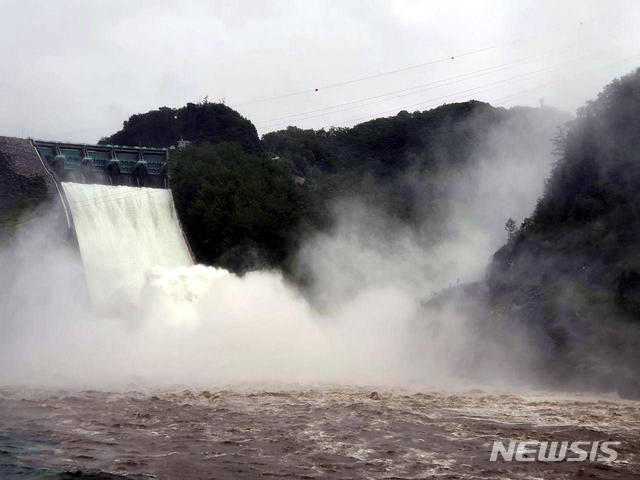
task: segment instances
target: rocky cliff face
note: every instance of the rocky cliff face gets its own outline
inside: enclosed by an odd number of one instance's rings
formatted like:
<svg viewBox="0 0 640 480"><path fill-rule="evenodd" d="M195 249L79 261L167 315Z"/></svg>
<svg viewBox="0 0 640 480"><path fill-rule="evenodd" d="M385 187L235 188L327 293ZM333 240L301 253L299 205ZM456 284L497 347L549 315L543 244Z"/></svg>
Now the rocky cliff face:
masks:
<svg viewBox="0 0 640 480"><path fill-rule="evenodd" d="M57 192L54 182L43 166L30 140L17 138L0 136L0 228L14 228L28 212L36 208L47 200L57 201Z"/></svg>
<svg viewBox="0 0 640 480"><path fill-rule="evenodd" d="M509 384L558 389L606 392L615 391L623 398L640 399L640 384L637 371L640 360L640 350L637 345L639 325L619 315L610 303L579 283L567 281L545 284L516 277L511 281L498 282L490 274L488 281L451 288L423 303L425 311L425 328L430 334L449 325L457 325L456 335L465 336L466 347L458 356L456 365L460 376L481 381L503 381Z"/></svg>

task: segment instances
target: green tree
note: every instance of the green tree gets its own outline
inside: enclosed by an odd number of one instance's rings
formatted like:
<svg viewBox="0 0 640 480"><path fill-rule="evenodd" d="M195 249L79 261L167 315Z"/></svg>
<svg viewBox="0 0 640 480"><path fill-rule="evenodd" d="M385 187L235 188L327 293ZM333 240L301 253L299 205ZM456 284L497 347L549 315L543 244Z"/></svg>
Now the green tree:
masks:
<svg viewBox="0 0 640 480"><path fill-rule="evenodd" d="M254 268L278 266L283 263L296 240L294 234L305 212L305 187L295 184L290 173L290 166L267 158L247 153L237 144L223 142L213 145L191 146L171 157L172 184L178 212L195 255L201 262L222 266L236 272L241 272Z"/></svg>

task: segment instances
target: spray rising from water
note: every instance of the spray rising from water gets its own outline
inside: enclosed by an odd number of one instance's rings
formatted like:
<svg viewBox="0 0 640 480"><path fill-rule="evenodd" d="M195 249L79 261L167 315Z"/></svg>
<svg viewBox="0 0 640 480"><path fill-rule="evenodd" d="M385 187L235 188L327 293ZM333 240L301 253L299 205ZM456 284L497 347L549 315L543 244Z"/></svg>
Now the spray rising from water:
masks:
<svg viewBox="0 0 640 480"><path fill-rule="evenodd" d="M325 307L321 313L277 272L261 271L239 277L224 270L192 264L168 191L71 184L63 186L71 203L82 256L81 263L45 224L19 236L9 249L0 249L0 272L2 327L7 334L0 337L0 383L89 384L130 381L134 376L155 383L209 384L249 381L324 382L359 385L416 383L443 386L459 377L461 366L473 365L480 352L485 357L495 350L501 365L515 364L527 347L515 333L505 341L479 338L470 327L475 315L459 316L456 311L443 311L436 319L422 307L423 299L449 285L481 278L490 255L501 243L502 226L509 215L519 218L532 210L543 184L509 174L508 166L519 160L535 167L539 179L547 175L549 143L540 146L540 152L523 154L512 146L521 144L516 134L492 134L492 150L447 193L456 201L448 210L447 231L437 243L425 242L422 233L385 217L381 212L356 200L336 203L336 230L313 237L301 250L301 262L317 281L313 295ZM412 179L418 204L429 184L418 177ZM88 279L93 302L81 300L76 290ZM551 136L548 128L531 136L547 139ZM492 367L491 376L505 378L504 372ZM94 309L97 298L109 308ZM523 182L531 188L515 188ZM477 185L492 185L485 191Z"/></svg>

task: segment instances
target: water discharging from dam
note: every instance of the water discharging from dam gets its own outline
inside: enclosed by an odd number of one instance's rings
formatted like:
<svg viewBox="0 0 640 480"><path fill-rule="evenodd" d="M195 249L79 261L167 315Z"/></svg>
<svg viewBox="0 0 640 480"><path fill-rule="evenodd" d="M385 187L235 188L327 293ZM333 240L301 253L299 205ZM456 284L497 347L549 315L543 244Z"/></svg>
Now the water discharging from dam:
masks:
<svg viewBox="0 0 640 480"><path fill-rule="evenodd" d="M115 295L133 296L144 286L145 274L150 267L161 267L172 268L194 264L180 227L170 190L121 186L69 183L62 184L71 208L92 301L99 303L112 301Z"/></svg>

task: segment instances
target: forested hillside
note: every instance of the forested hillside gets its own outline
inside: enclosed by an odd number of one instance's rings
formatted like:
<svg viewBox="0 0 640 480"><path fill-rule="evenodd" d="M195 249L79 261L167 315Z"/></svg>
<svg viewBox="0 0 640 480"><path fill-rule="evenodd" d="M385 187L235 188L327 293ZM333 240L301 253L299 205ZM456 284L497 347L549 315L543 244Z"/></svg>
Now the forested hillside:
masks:
<svg viewBox="0 0 640 480"><path fill-rule="evenodd" d="M257 132L253 124L234 110L221 103L210 103L206 102L198 104L189 103L184 107L176 109L164 107L141 114L135 114L125 121L122 129L111 136L101 139L99 143L116 145L165 147L174 146L182 139L197 143L205 142L215 143L223 141L231 141L239 143L248 153L260 153L261 147Z"/></svg>
<svg viewBox="0 0 640 480"><path fill-rule="evenodd" d="M640 382L636 372L640 357L640 259L638 244L640 224L640 69L610 83L597 98L580 109L576 119L558 132L555 138L557 160L534 212L511 235L511 240L494 255L489 279L490 293L489 307L497 316L494 320L512 329L524 324L531 339L545 353L537 358L546 378L555 378L562 383L594 384L601 388L616 388L624 396L640 397Z"/></svg>
<svg viewBox="0 0 640 480"><path fill-rule="evenodd" d="M597 98L578 110L577 118L564 130L559 130L555 139L558 158L532 217L525 220L511 242L496 254L496 282L502 281L499 272L509 268L514 279L535 278L540 281L577 281L603 301L615 300L619 307L640 318L640 255L638 249L638 235L640 231L640 104L640 69L633 73L610 83Z"/></svg>
<svg viewBox="0 0 640 480"><path fill-rule="evenodd" d="M404 110L395 116L372 120L349 128L338 128L327 131L302 130L296 127L266 134L263 139L265 150L291 159L296 169L301 175L312 176L318 172L333 173L355 172L360 175L369 174L378 179L396 175L410 166L419 169L432 167L444 163L451 167L465 162L493 126L515 116L513 112L492 107L488 104L476 101L470 101L465 103L449 104L427 111L410 113Z"/></svg>
<svg viewBox="0 0 640 480"><path fill-rule="evenodd" d="M447 203L460 172L477 162L480 155L491 162L502 145L496 146L490 133L500 128L521 148L544 148L555 127L567 120L568 116L554 109L513 108L509 110L474 101L447 105L425 112L401 112L395 116L373 120L350 128L323 130L304 130L294 127L265 135L259 148L247 150L245 136L224 138L237 146L215 141L215 135L203 133L200 142L193 136L194 145L182 151L174 151L171 160L172 182L178 210L198 260L239 271L266 266L288 268L289 262L306 235L329 229L333 223L332 206L336 199L350 197L373 205L383 213L417 228L427 217L433 223L446 221ZM153 132L129 137L131 144L162 136L162 124L148 120L157 114L151 111L141 125L141 132L155 124ZM418 177L428 185L418 191L412 179ZM530 162L538 161L532 154Z"/></svg>
<svg viewBox="0 0 640 480"><path fill-rule="evenodd" d="M200 262L207 264L220 265L237 272L283 264L289 253L294 248L295 234L305 216L309 215L308 190L295 184L291 177L288 164L248 153L237 143L222 142L214 145L207 143L200 146L191 146L174 154L171 159L172 185L177 209L194 253Z"/></svg>

